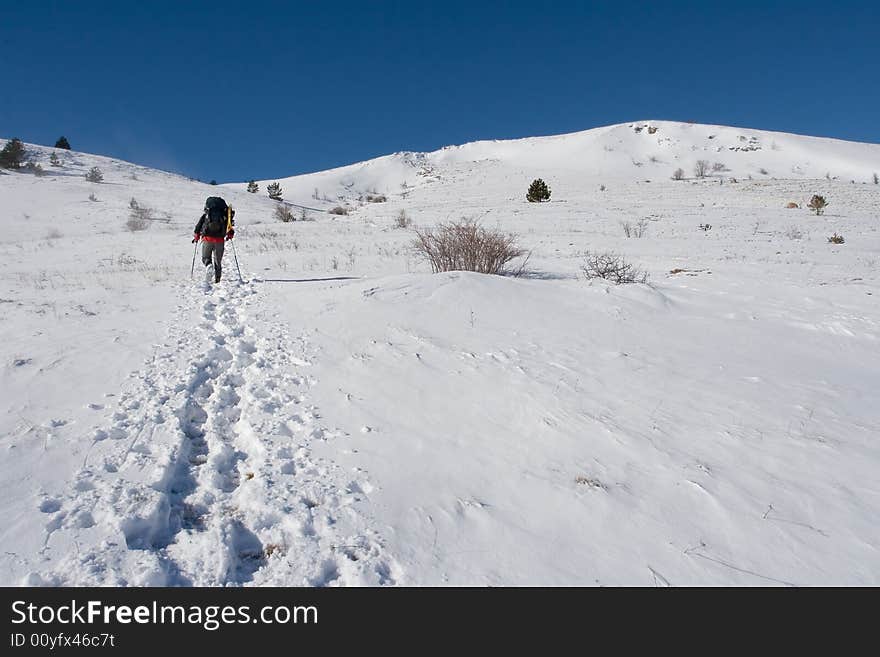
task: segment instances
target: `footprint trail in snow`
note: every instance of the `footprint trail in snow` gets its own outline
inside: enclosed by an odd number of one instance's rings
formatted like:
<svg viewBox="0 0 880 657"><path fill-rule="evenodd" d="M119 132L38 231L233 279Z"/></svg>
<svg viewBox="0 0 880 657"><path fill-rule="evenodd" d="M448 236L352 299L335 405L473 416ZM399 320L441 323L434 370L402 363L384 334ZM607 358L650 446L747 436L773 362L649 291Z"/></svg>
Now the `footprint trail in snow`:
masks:
<svg viewBox="0 0 880 657"><path fill-rule="evenodd" d="M401 569L385 551L381 537L371 526L368 492L373 489L362 470L354 477L332 461L313 455L312 444L334 439L339 433L323 425L319 412L309 402L309 343L303 338L291 339L285 326L261 320L259 290L254 282L180 287L183 302L168 330L168 338L141 372L133 373L108 424L95 432L93 443L79 473L62 494L46 496L37 504L46 518L44 547L25 583L40 585L380 585L401 583ZM202 312L196 327L187 324L194 303Z"/></svg>

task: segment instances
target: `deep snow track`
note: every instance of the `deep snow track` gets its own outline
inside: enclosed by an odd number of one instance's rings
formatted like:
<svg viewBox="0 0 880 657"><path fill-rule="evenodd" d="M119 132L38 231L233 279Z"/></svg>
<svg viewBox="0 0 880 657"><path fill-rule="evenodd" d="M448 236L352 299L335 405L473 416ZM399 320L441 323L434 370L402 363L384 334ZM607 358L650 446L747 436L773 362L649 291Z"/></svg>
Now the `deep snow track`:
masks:
<svg viewBox="0 0 880 657"><path fill-rule="evenodd" d="M308 400L309 343L305 338L291 339L283 326L264 321L259 290L255 283L181 286L182 301L164 342L142 372L134 373L106 427L100 429L78 475L61 495L47 496L40 509L49 516L41 564L36 564L26 583L57 585L184 585L217 586L251 584L294 585L368 585L400 583L400 568L385 552L381 538L371 526L368 493L373 489L364 472L348 473L333 462L312 455L312 444L337 437ZM194 305L202 311L197 327L189 319Z"/></svg>

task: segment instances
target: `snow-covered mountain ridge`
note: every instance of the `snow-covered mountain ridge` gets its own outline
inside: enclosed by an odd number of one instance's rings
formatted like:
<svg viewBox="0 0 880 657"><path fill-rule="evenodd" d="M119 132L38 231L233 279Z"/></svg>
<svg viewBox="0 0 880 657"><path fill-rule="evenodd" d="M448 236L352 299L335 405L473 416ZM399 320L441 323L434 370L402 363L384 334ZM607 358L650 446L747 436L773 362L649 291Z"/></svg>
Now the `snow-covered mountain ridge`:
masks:
<svg viewBox="0 0 880 657"><path fill-rule="evenodd" d="M403 190L439 182L459 182L471 175L474 183L490 187L495 179L528 181L540 176L561 192L573 187L641 180L669 179L681 167L685 178L693 178L697 161L707 161L709 178L773 180L778 179L804 180L826 178L869 183L880 167L880 145L732 127L660 121L641 121L602 127L564 135L506 140L489 140L442 148L433 152L401 152L321 172L278 178L288 198L350 202L369 193L395 194ZM228 186L244 190L243 183Z"/></svg>

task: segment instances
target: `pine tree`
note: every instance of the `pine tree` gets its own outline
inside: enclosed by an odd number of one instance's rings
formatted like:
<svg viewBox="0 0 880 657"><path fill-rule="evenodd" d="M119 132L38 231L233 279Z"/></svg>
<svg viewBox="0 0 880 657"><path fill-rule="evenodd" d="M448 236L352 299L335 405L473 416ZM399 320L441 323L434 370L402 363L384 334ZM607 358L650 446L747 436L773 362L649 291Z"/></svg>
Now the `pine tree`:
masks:
<svg viewBox="0 0 880 657"><path fill-rule="evenodd" d="M85 175L86 180L90 182L97 183L103 182L103 174L99 168L96 166L90 169Z"/></svg>
<svg viewBox="0 0 880 657"><path fill-rule="evenodd" d="M269 198L278 201L282 201L282 188L278 182L274 182L266 186Z"/></svg>
<svg viewBox="0 0 880 657"><path fill-rule="evenodd" d="M62 165L58 156L55 152L52 152L49 159L52 166L56 166L57 167Z"/></svg>
<svg viewBox="0 0 880 657"><path fill-rule="evenodd" d="M543 180L539 178L534 180L529 187L526 197L528 202L541 202L550 200L551 190Z"/></svg>
<svg viewBox="0 0 880 657"><path fill-rule="evenodd" d="M257 183L253 180L251 180L250 182L249 180L247 187L247 191L250 193L256 193L259 191L259 187Z"/></svg>
<svg viewBox="0 0 880 657"><path fill-rule="evenodd" d="M66 137L62 136L56 141L55 148L59 148L68 150L72 149Z"/></svg>
<svg viewBox="0 0 880 657"><path fill-rule="evenodd" d="M8 141L0 152L0 168L17 169L23 165L27 157L27 153L23 143L20 139L14 138Z"/></svg>

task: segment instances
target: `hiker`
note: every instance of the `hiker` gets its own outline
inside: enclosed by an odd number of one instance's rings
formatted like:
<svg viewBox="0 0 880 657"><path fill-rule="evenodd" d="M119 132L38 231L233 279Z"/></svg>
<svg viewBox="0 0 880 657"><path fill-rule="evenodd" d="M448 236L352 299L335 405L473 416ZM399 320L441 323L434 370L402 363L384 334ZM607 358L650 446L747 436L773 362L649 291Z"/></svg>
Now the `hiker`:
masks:
<svg viewBox="0 0 880 657"><path fill-rule="evenodd" d="M215 283L219 283L221 276L221 263L224 251L224 241L234 239L234 223L233 219L235 212L221 197L209 197L206 201L204 210L195 227L192 243L202 240L202 263L209 269L213 265Z"/></svg>

